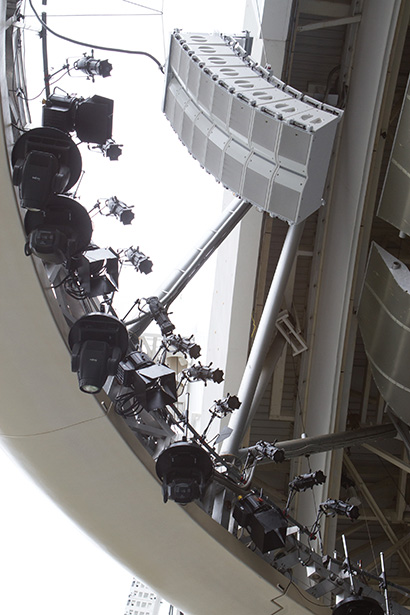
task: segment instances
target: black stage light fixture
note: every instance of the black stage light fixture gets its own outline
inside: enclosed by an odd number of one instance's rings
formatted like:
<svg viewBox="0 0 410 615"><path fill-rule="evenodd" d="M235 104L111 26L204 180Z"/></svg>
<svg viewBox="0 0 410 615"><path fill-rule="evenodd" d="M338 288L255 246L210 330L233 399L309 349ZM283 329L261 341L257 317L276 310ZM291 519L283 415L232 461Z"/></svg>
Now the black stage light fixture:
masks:
<svg viewBox="0 0 410 615"><path fill-rule="evenodd" d="M104 156L110 159L110 161L117 161L119 157L122 153L122 145L117 144L113 139L108 139L106 143L100 146L99 147Z"/></svg>
<svg viewBox="0 0 410 615"><path fill-rule="evenodd" d="M176 387L175 372L163 364L157 364L152 361L149 356L142 352L134 351L127 356L124 360L120 362L116 376L118 381L124 386L132 388L135 393L135 399L145 410L150 411L162 408L177 401L177 394Z"/></svg>
<svg viewBox="0 0 410 615"><path fill-rule="evenodd" d="M180 441L172 444L160 453L156 463L156 472L162 482L163 498L165 503L170 499L178 503L186 504L196 499L201 499L212 477L213 471L213 463L208 453L195 442Z"/></svg>
<svg viewBox="0 0 410 615"><path fill-rule="evenodd" d="M215 401L215 403L211 410L211 413L221 418L222 418L232 413L232 412L240 407L241 403L236 395L232 395L228 394L225 398Z"/></svg>
<svg viewBox="0 0 410 615"><path fill-rule="evenodd" d="M307 489L317 485L325 483L326 477L320 469L319 471L308 473L295 477L289 484L289 488L294 491L301 492Z"/></svg>
<svg viewBox="0 0 410 615"><path fill-rule="evenodd" d="M139 250L138 246L135 250L132 246L125 251L125 257L134 267L138 271L145 274L149 274L152 270L153 264L151 260L143 253Z"/></svg>
<svg viewBox="0 0 410 615"><path fill-rule="evenodd" d="M110 214L116 217L122 224L127 225L131 224L131 223L134 218L134 214L131 207L122 202L115 196L112 196L104 202L108 209Z"/></svg>
<svg viewBox="0 0 410 615"><path fill-rule="evenodd" d="M167 313L166 309L159 300L158 297L150 297L145 300L153 317L160 328L163 336L169 336L175 328L175 326L170 320Z"/></svg>
<svg viewBox="0 0 410 615"><path fill-rule="evenodd" d="M86 99L67 96L58 96L53 94L48 97L43 106L43 126L48 126L57 128L67 133L75 131L80 141L88 143L95 143L103 146L112 136L113 110L113 100L96 95Z"/></svg>
<svg viewBox="0 0 410 615"><path fill-rule="evenodd" d="M78 280L86 296L91 297L103 296L117 291L119 284L119 259L117 254L110 248L100 248L91 244L90 248L72 263L72 268L77 270Z"/></svg>
<svg viewBox="0 0 410 615"><path fill-rule="evenodd" d="M178 334L179 335L167 335L163 341L167 349L171 350L175 353L180 351L185 357L189 356L191 358L195 359L199 357L201 353L201 347L192 340L193 335L189 338L182 337Z"/></svg>
<svg viewBox="0 0 410 615"><path fill-rule="evenodd" d="M333 515L337 514L339 515L346 516L352 520L355 520L359 518L360 514L359 508L356 506L340 500L329 499L320 504L320 508L327 514Z"/></svg>
<svg viewBox="0 0 410 615"><path fill-rule="evenodd" d="M384 615L384 611L380 603L376 600L367 596L352 595L338 603L333 610L333 615Z"/></svg>
<svg viewBox="0 0 410 615"><path fill-rule="evenodd" d="M254 446L255 451L259 454L277 463L282 463L285 459L285 452L283 448L278 448L273 444L262 440L257 442Z"/></svg>
<svg viewBox="0 0 410 615"><path fill-rule="evenodd" d="M46 210L49 198L58 193L63 193L69 190L79 179L82 168L81 155L78 148L72 140L70 136L55 128L43 128L39 127L29 131L21 135L14 145L11 156L11 161L13 168L13 184L19 187L19 194L22 207L34 210Z"/></svg>
<svg viewBox="0 0 410 615"><path fill-rule="evenodd" d="M263 553L285 546L287 522L281 511L273 507L263 499L251 494L240 498L234 507L233 516L240 526L245 527L248 531L257 548Z"/></svg>
<svg viewBox="0 0 410 615"><path fill-rule="evenodd" d="M71 370L77 372L80 388L83 392L91 394L98 393L102 388L109 375L115 375L120 361L124 358L128 347L128 334L125 325L115 317L107 314L97 313L91 313L82 317L74 323L69 332L68 342L72 353Z"/></svg>
<svg viewBox="0 0 410 615"><path fill-rule="evenodd" d="M104 78L108 77L111 73L112 67L111 63L107 60L99 60L94 58L94 50L92 50L91 55L83 54L83 57L75 61L73 65L75 70L80 70L84 73L90 78L94 81L95 76L100 76Z"/></svg>
<svg viewBox="0 0 410 615"><path fill-rule="evenodd" d="M27 211L24 220L25 231L28 238L25 248L26 255L33 254L48 263L63 264L70 266L70 260L83 252L89 244L92 234L92 223L87 211L76 200L63 196L55 196L49 200L47 211Z"/></svg>
<svg viewBox="0 0 410 615"><path fill-rule="evenodd" d="M216 383L221 383L223 380L224 374L222 370L218 368L214 369L211 368L212 362L207 366L203 366L199 361L198 364L194 364L189 368L183 371L189 381L203 381L206 386L207 381L211 380Z"/></svg>

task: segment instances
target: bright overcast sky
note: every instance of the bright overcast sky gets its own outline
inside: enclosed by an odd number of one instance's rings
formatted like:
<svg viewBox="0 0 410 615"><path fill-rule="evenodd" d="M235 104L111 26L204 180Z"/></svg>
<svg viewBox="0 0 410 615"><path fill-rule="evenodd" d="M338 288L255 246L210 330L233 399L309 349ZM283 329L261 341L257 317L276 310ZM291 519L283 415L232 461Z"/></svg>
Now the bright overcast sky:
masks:
<svg viewBox="0 0 410 615"><path fill-rule="evenodd" d="M144 296L149 296L167 275L171 263L176 265L208 228L220 209L223 189L201 169L178 140L161 112L164 78L155 64L145 57L95 51L95 56L113 63L112 77L92 83L76 75L62 79L57 85L69 93L85 97L96 94L115 99L113 139L125 146L119 162L112 162L82 148L85 177L79 192L79 201L89 210L98 198L103 199L114 195L134 208L135 218L132 227L124 227L115 220L95 220L93 240L103 247L110 245L115 249L139 246L154 262L154 273L144 277L129 270L121 283L127 290L132 287L129 301ZM22 615L27 612L44 615L123 615L132 576L79 531L0 449L2 504L0 508L0 612L9 615ZM169 43L169 34L175 26L186 31L240 33L242 29L245 0L208 0L200 5L190 0L160 0L144 3L150 10L131 0L69 0L49 0L45 8L39 0L33 0L37 11L48 10L48 24L58 32L94 44L148 51L163 62ZM39 25L33 17L27 17L25 24L33 30L25 32L30 98L41 91L41 43L38 35ZM70 64L90 48L71 45L49 35L49 72L57 70L68 60ZM56 14L91 14L96 13L127 13L128 17L51 17ZM41 96L31 103L33 127L41 124ZM179 330L177 312L175 316L178 332L188 336L193 330ZM193 300L192 291L185 303ZM31 15L27 2L26 14ZM136 17L130 13L145 13Z"/></svg>

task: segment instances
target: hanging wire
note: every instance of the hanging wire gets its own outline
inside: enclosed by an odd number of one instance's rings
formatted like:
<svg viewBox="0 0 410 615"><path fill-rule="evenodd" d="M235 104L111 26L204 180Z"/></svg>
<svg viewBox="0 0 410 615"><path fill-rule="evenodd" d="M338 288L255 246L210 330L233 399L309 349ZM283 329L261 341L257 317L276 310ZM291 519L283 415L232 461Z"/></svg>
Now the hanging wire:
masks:
<svg viewBox="0 0 410 615"><path fill-rule="evenodd" d="M162 14L162 10L154 9L156 8L151 7L138 3L135 2L131 0L122 0L122 1L132 5L147 9L153 12L160 14Z"/></svg>
<svg viewBox="0 0 410 615"><path fill-rule="evenodd" d="M162 38L163 48L164 58L164 62L166 62L167 58L167 52L165 40L165 33L164 14L164 1L166 0L162 0L161 11L161 20Z"/></svg>
<svg viewBox="0 0 410 615"><path fill-rule="evenodd" d="M363 513L361 516L365 521L369 544L371 549L373 560L375 562L377 575L380 575L379 567L378 562L375 551L372 538L371 536L369 523L367 517L367 511L365 511L365 507L364 503L366 500L365 496L362 492L359 485L355 485L361 500L363 509Z"/></svg>
<svg viewBox="0 0 410 615"><path fill-rule="evenodd" d="M162 73L164 73L164 69L160 61L151 54L147 52L136 50L130 50L119 48L114 48L105 46L97 45L87 42L82 42L63 35L55 31L48 26L42 19L34 7L32 0L29 1L30 6L34 14L43 27L50 33L59 38L65 40L74 44L80 45L83 47L87 47L113 52L124 53L134 55L142 55L148 57L156 63Z"/></svg>

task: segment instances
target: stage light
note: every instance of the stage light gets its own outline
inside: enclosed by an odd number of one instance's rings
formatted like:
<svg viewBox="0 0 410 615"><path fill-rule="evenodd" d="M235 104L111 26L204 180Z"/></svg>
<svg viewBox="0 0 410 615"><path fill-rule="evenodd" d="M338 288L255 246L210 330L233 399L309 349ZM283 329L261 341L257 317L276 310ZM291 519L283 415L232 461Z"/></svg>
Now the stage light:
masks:
<svg viewBox="0 0 410 615"><path fill-rule="evenodd" d="M83 57L75 61L73 65L75 70L80 70L86 74L90 78L94 81L95 76L101 76L104 78L109 77L113 66L111 64L108 60L98 60L94 58L94 52L92 49L91 55L83 54Z"/></svg>
<svg viewBox="0 0 410 615"><path fill-rule="evenodd" d="M95 143L103 146L112 136L113 108L113 100L96 95L88 99L65 96L58 96L53 94L48 97L43 106L43 126L49 126L57 128L67 133L75 131L80 141L88 143Z"/></svg>
<svg viewBox="0 0 410 615"><path fill-rule="evenodd" d="M285 459L285 453L284 449L278 448L272 444L262 440L257 442L254 446L255 451L259 454L277 463L282 463Z"/></svg>
<svg viewBox="0 0 410 615"><path fill-rule="evenodd" d="M352 520L356 520L360 515L359 508L356 506L340 500L329 499L321 504L319 508L323 510L327 514L336 514L346 516Z"/></svg>
<svg viewBox="0 0 410 615"><path fill-rule="evenodd" d="M289 483L289 488L294 491L302 492L309 488L312 488L317 485L325 483L326 477L323 472L320 470L315 472L303 474L296 477Z"/></svg>
<svg viewBox="0 0 410 615"><path fill-rule="evenodd" d="M333 610L333 615L384 615L384 611L381 605L374 599L367 596L362 596L352 595L340 602Z"/></svg>
<svg viewBox="0 0 410 615"><path fill-rule="evenodd" d="M241 403L236 395L231 396L229 393L227 397L217 401L215 401L215 405L211 408L211 413L222 418L232 413L232 412L240 407Z"/></svg>
<svg viewBox="0 0 410 615"><path fill-rule="evenodd" d="M175 326L170 320L167 312L165 307L161 303L157 297L151 297L146 299L147 304L153 317L160 328L163 336L169 336L175 328Z"/></svg>
<svg viewBox="0 0 410 615"><path fill-rule="evenodd" d="M71 370L77 372L80 388L83 392L93 394L100 391L109 375L115 375L120 361L125 356L128 345L128 334L125 325L116 318L108 314L92 313L82 317L74 323L70 330L68 340L72 355Z"/></svg>
<svg viewBox="0 0 410 615"><path fill-rule="evenodd" d="M135 393L135 399L142 407L148 411L156 410L170 404L174 403L177 399L175 372L163 364L157 364L152 361L149 356L142 352L136 351L129 354L124 360L120 362L117 373L117 379L122 385L133 389Z"/></svg>
<svg viewBox="0 0 410 615"><path fill-rule="evenodd" d="M196 499L200 499L203 497L205 490L211 479L213 471L213 463L208 453L196 443L183 441L174 443L160 453L156 463L156 472L162 482L163 498L165 503L170 499L178 503L186 504Z"/></svg>
<svg viewBox="0 0 410 615"><path fill-rule="evenodd" d="M117 196L114 196L106 200L105 204L108 208L111 215L113 215L121 222L125 225L129 225L134 218L134 214L132 211L132 207L128 206L124 203L118 200Z"/></svg>
<svg viewBox="0 0 410 615"><path fill-rule="evenodd" d="M19 138L12 149L11 160L13 168L13 184L19 187L19 194L22 207L34 210L46 210L50 199L54 194L67 192L78 180L82 169L81 155L78 148L72 140L70 136L55 128L37 128L24 133Z"/></svg>
<svg viewBox="0 0 410 615"><path fill-rule="evenodd" d="M239 408L241 404L237 396L228 394L228 396L223 399L216 401L212 407L209 410L211 417L201 437L204 441L206 437L211 425L216 417L223 418L230 414L235 410Z"/></svg>
<svg viewBox="0 0 410 615"><path fill-rule="evenodd" d="M211 380L216 383L222 383L224 374L222 370L218 368L214 369L211 369L212 362L208 366L204 366L200 363L193 365L189 368L183 371L188 380L193 381L203 381L206 385L208 380Z"/></svg>
<svg viewBox="0 0 410 615"><path fill-rule="evenodd" d="M139 247L135 248L131 247L125 251L126 259L132 264L137 271L147 274L151 272L153 264L152 262L146 255L139 251Z"/></svg>
<svg viewBox="0 0 410 615"><path fill-rule="evenodd" d="M257 548L263 553L285 546L287 522L281 511L273 507L263 499L253 494L250 494L244 497L240 497L233 510L233 516L240 526L245 527L248 531Z"/></svg>
<svg viewBox="0 0 410 615"><path fill-rule="evenodd" d="M119 283L119 270L118 266L119 260L118 255L110 248L101 248L92 245L86 252L73 262L73 267L77 272L79 282L86 296L91 297L103 296L117 291Z"/></svg>
<svg viewBox="0 0 410 615"><path fill-rule="evenodd" d="M165 338L164 338L163 342L167 349L174 351L174 355L177 352L181 352L185 357L189 356L194 359L198 358L201 353L201 349L199 345L192 341L192 335L190 338L186 338L182 337L178 334L179 335L169 335Z"/></svg>
<svg viewBox="0 0 410 615"><path fill-rule="evenodd" d="M122 145L118 145L114 140L108 139L106 143L102 145L98 146L105 157L108 157L112 161L117 161L119 157L122 153Z"/></svg>
<svg viewBox="0 0 410 615"><path fill-rule="evenodd" d="M62 196L55 196L49 200L47 211L27 211L24 221L25 232L28 238L25 249L27 255L33 254L48 263L63 264L70 266L70 260L83 252L89 244L92 236L92 226L90 218L86 210L76 200Z"/></svg>

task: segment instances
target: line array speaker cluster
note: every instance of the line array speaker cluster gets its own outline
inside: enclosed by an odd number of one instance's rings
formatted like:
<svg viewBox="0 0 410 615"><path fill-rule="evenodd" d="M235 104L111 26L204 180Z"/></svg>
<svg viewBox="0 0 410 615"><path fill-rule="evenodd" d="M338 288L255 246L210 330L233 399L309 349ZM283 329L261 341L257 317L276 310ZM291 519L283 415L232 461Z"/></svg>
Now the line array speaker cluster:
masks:
<svg viewBox="0 0 410 615"><path fill-rule="evenodd" d="M300 222L320 207L337 125L342 115L342 111L307 96L287 85L256 64L233 38L216 34L183 34L177 30L171 36L164 104L164 111L173 128L194 158L224 186L261 209L292 224Z"/></svg>

